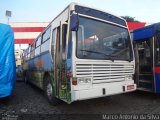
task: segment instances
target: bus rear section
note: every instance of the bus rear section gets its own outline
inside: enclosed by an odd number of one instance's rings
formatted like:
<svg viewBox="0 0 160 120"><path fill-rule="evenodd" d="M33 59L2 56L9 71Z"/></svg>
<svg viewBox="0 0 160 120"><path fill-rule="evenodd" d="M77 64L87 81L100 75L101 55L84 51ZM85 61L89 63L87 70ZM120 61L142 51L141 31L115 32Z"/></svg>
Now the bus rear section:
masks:
<svg viewBox="0 0 160 120"><path fill-rule="evenodd" d="M0 98L6 97L11 95L11 94L13 90L16 79L16 67L15 63L14 48L14 37L13 32L10 26L5 24L0 24Z"/></svg>
<svg viewBox="0 0 160 120"><path fill-rule="evenodd" d="M151 92L160 93L160 86L159 88L160 81L159 56L160 55L159 52L160 48L159 44L160 36L160 23L156 23L154 24L137 29L132 32L133 36L134 47L135 53L136 62L135 81L137 84L137 89L143 91Z"/></svg>

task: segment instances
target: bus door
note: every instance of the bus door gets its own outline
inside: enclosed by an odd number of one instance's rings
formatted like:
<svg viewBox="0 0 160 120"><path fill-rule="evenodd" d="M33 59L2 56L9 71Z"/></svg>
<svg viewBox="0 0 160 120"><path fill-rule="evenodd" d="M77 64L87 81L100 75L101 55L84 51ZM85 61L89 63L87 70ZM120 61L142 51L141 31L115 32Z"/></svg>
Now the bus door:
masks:
<svg viewBox="0 0 160 120"><path fill-rule="evenodd" d="M154 68L155 76L155 91L156 93L160 93L160 32L159 32L155 35L154 39L155 37L155 50L154 48L155 52L155 70Z"/></svg>
<svg viewBox="0 0 160 120"><path fill-rule="evenodd" d="M66 46L67 30L67 23L62 23L61 22L60 27L57 28L57 34L56 45L55 60L55 73L56 89L56 94L59 98L64 99L66 99L66 84L67 86L66 79Z"/></svg>
<svg viewBox="0 0 160 120"><path fill-rule="evenodd" d="M152 91L150 92L154 91L154 76L153 72L154 64L153 44L154 46L153 42L153 38L149 39L146 39L142 41L139 41L135 43L135 51L136 63L135 80L137 84L137 89L145 91Z"/></svg>

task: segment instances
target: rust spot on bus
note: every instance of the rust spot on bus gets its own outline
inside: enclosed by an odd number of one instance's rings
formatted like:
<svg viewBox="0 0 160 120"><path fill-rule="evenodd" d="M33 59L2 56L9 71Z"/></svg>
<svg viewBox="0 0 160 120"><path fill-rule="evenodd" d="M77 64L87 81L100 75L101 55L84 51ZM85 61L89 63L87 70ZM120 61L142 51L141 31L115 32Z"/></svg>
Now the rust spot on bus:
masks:
<svg viewBox="0 0 160 120"><path fill-rule="evenodd" d="M44 63L44 61L42 60L38 60L36 63L36 67L43 67Z"/></svg>

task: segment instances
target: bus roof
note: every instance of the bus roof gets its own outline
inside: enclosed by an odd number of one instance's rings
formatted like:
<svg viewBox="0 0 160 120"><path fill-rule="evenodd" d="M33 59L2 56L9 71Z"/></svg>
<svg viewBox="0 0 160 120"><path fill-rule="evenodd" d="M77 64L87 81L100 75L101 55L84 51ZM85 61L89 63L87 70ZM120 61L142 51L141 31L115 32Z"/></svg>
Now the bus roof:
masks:
<svg viewBox="0 0 160 120"><path fill-rule="evenodd" d="M132 31L133 35L133 39L134 41L138 41L148 38L150 38L155 35L155 33L159 31L160 33L160 22L158 23L153 24L140 28L136 29Z"/></svg>
<svg viewBox="0 0 160 120"><path fill-rule="evenodd" d="M89 9L96 10L101 12L108 13L108 16L112 18L111 16L117 17L117 18L122 20L125 21L125 25L127 26L127 23L125 19L121 17L120 17L117 15L115 15L109 12L105 11L92 7L91 7L81 4L74 2L70 3L65 9L62 10L64 11L62 11L53 19L41 33L37 36L29 46L33 44L37 39L40 35L41 36L42 33L47 29L48 29L48 28L56 18L57 18L67 9L71 10L74 8L72 7L76 5L80 6L85 7Z"/></svg>

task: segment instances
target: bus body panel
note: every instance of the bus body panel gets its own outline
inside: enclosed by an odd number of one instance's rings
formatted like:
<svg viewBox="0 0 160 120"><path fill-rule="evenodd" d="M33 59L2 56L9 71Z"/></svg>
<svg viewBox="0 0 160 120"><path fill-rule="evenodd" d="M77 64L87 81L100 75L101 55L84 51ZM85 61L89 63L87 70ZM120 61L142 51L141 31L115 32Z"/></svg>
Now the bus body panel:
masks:
<svg viewBox="0 0 160 120"><path fill-rule="evenodd" d="M91 89L87 89L72 91L72 101L84 100L89 99L101 97L105 97L107 96L119 94L128 92L135 91L135 90L136 89L129 90L127 90L127 85L134 85L135 88L136 88L136 84L134 84L134 81L127 81L129 82L124 82L110 83L106 83L94 85Z"/></svg>
<svg viewBox="0 0 160 120"><path fill-rule="evenodd" d="M155 70L155 80L156 90L155 91L156 93L160 93L160 73L159 69L160 69L159 67L156 67Z"/></svg>
<svg viewBox="0 0 160 120"><path fill-rule="evenodd" d="M157 23L147 26L134 30L131 32L133 35L133 41L135 45L135 46L139 44L139 47L135 47L135 51L137 51L136 61L138 61L135 63L139 63L135 67L142 70L140 71L146 74L141 75L140 76L138 72L136 75L141 77L137 81L139 85L138 84L138 89L140 90L147 91L151 92L160 93L160 86L159 88L160 82L160 76L159 67L160 65L158 61L159 44L160 24L160 23ZM147 61L147 59L150 59L150 63L151 63L150 67L144 66L145 68L140 67L143 66L142 63L139 62L139 59L142 59L142 56L139 55L145 54L144 55L143 59L144 57ZM145 81L143 80L149 80L148 83ZM147 43L149 47L146 47ZM147 76L146 72L147 73L148 71L148 76ZM143 62L144 63L145 63L144 59ZM142 88L139 87L140 85ZM149 75L150 73L150 77ZM138 52L139 51L141 52Z"/></svg>
<svg viewBox="0 0 160 120"><path fill-rule="evenodd" d="M143 28L139 28L132 31L131 33L135 33L133 35L133 41L141 41L146 38L150 38L154 36L157 32L158 31L160 31L160 23L157 23L150 25L142 27Z"/></svg>
<svg viewBox="0 0 160 120"><path fill-rule="evenodd" d="M72 101L74 101L88 99L99 97L103 97L107 96L121 93L130 92L136 90L136 85L133 80L133 78L127 79L128 75L133 75L134 73L134 61L130 62L124 61L116 61L116 60L113 62L109 60L107 61L105 60L101 61L103 60L96 61L98 60L85 60L75 59L75 66L74 64L76 70L74 70L73 74L75 78L91 78L92 80L93 81L89 84L84 84L72 85ZM134 89L130 90L125 89L130 85L134 85ZM103 93L103 89L104 90L106 91L104 95Z"/></svg>
<svg viewBox="0 0 160 120"><path fill-rule="evenodd" d="M28 61L28 70L29 68L28 72L30 72L28 76L29 76L28 80L34 84L42 89L43 89L43 81L45 74L45 73L49 73L51 77L51 70L53 73L54 64L52 64L50 55L49 51L45 51L47 52L41 53L43 54L34 58L31 59L33 60Z"/></svg>

